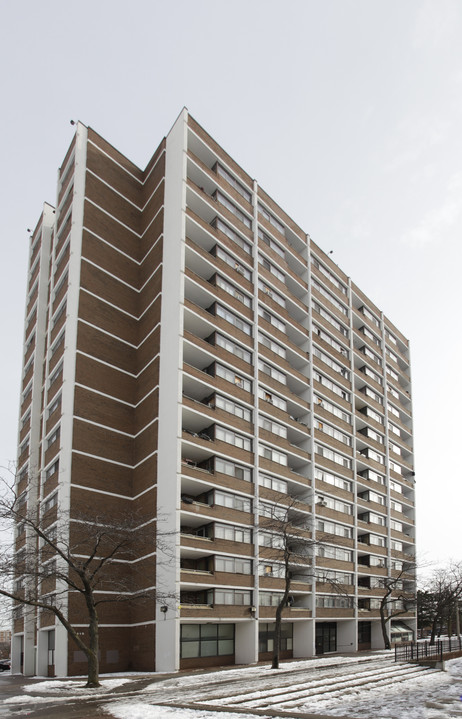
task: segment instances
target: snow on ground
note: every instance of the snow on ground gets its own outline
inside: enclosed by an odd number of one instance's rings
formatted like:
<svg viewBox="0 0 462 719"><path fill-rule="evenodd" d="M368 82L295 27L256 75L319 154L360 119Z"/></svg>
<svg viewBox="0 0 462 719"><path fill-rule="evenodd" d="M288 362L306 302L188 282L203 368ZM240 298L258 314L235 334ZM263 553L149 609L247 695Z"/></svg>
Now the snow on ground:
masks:
<svg viewBox="0 0 462 719"><path fill-rule="evenodd" d="M218 712L199 710L187 709L159 706L147 705L141 702L124 702L116 706L113 704L103 707L117 719L256 719L256 715L239 713L225 712ZM259 714L258 719L271 719L268 717L262 717Z"/></svg>
<svg viewBox="0 0 462 719"><path fill-rule="evenodd" d="M133 683L139 676L132 675L102 678L102 687L95 690L85 689L81 679L63 680L44 679L24 686L21 693L4 700L5 704L13 705L49 702L58 703L98 696L104 698L105 709L117 719L257 719L252 709L292 712L296 715L304 712L308 713L368 719L462 719L462 658L446 662L446 672L420 670L413 665L407 664L396 665L389 653L378 652L373 656L328 656L318 659L282 663L279 671L271 670L270 665L239 668L204 673L178 674L168 679L156 674L159 680L138 691ZM207 704L210 709L160 706L165 703ZM111 694L112 689L124 685L122 696ZM415 672L416 676L403 681L397 680ZM124 691L134 691L129 698ZM239 713L232 711L235 707L240 709Z"/></svg>
<svg viewBox="0 0 462 719"><path fill-rule="evenodd" d="M44 702L49 702L52 696L53 700L68 701L69 699L86 698L93 697L106 694L115 688L129 682L129 678L118 677L113 679L106 679L101 681L101 686L97 689L89 689L82 685L81 681L69 680L53 680L39 681L26 685L22 688L26 695L22 694L4 699L2 703L11 705L20 704L28 704ZM32 692L42 694L45 696L39 696L31 695Z"/></svg>

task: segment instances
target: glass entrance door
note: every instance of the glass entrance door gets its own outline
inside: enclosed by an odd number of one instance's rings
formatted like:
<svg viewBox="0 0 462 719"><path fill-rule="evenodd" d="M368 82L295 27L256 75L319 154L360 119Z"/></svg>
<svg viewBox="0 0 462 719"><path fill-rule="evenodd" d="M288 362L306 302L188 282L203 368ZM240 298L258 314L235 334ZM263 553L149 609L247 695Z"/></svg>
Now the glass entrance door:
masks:
<svg viewBox="0 0 462 719"><path fill-rule="evenodd" d="M317 655L336 651L336 633L337 631L336 622L327 622L325 623L320 623L316 624L315 646Z"/></svg>

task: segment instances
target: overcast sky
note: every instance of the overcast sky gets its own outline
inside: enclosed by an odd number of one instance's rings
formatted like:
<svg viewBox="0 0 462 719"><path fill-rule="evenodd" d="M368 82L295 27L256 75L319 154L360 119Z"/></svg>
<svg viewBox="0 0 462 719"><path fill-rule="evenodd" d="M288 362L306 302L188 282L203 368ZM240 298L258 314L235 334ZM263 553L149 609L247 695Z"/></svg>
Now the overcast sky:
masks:
<svg viewBox="0 0 462 719"><path fill-rule="evenodd" d="M132 0L81 0L76 4L61 0L0 0L0 49L3 109L0 115L2 225L0 302L2 337L0 463L4 465L16 458L16 447L29 228L35 227L44 200L56 203L56 173L73 135L70 118L90 125L142 168L184 105L210 133L317 242L411 340L419 552L434 560L460 559L461 465L455 450L462 444L460 411L462 405L461 366L462 108L462 3L457 0Z"/></svg>

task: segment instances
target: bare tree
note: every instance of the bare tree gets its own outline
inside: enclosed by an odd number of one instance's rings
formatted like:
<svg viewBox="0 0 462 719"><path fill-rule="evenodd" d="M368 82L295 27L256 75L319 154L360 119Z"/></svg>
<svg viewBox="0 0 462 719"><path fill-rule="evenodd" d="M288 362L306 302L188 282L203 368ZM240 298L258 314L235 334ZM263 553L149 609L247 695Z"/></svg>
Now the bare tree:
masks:
<svg viewBox="0 0 462 719"><path fill-rule="evenodd" d="M462 597L462 562L452 562L446 567L441 567L435 570L429 578L423 588L423 593L426 597L427 609L430 613L431 623L431 633L430 644L434 644L438 629L441 628L446 618L449 630L452 617L459 607L459 602ZM456 617L456 627L457 625L457 615Z"/></svg>
<svg viewBox="0 0 462 719"><path fill-rule="evenodd" d="M315 539L313 535L312 517L306 510L306 505L296 498L281 494L278 503L260 502L259 511L259 528L262 542L259 549L260 563L271 568L274 564L279 570L277 576L283 580L283 591L276 607L272 665L273 670L279 668L281 645L281 635L283 610L293 605L294 582L303 582L311 584L315 581L328 583L334 593L349 596L348 587L335 579L332 572L315 567L316 547L327 544L333 539L332 535L318 533Z"/></svg>
<svg viewBox="0 0 462 719"><path fill-rule="evenodd" d="M155 524L140 512L106 513L83 509L72 514L55 505L29 508L22 495L17 496L14 486L4 481L0 501L0 518L3 528L8 527L16 536L12 542L4 542L0 554L0 594L12 600L14 606L26 605L54 615L64 627L79 649L85 654L88 664L87 687L99 687L99 607L110 602L145 601L166 603L174 598L151 588L145 588L147 580L138 574L133 559L146 556L159 546L159 538L156 534ZM75 616L81 625L84 616L88 622L88 639L74 627L67 610L67 600L72 597Z"/></svg>
<svg viewBox="0 0 462 719"><path fill-rule="evenodd" d="M416 605L416 599L415 594L411 591L407 591L406 585L415 573L416 569L416 562L403 562L402 567L386 577L380 578L380 583L384 590L379 607L382 633L385 649L391 649L391 641L389 631L389 626L392 619L408 613L414 609Z"/></svg>

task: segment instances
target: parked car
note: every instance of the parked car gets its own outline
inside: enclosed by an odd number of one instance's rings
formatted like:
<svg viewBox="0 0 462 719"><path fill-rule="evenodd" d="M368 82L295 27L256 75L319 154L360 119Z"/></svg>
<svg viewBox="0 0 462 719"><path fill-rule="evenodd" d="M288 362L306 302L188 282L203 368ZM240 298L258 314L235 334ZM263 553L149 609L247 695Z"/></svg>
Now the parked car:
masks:
<svg viewBox="0 0 462 719"><path fill-rule="evenodd" d="M11 663L10 659L2 659L4 660L0 660L0 670L1 672L5 671L10 670L11 667Z"/></svg>

